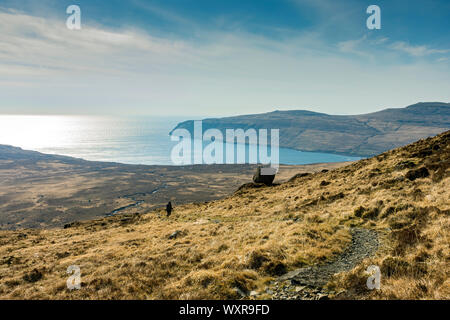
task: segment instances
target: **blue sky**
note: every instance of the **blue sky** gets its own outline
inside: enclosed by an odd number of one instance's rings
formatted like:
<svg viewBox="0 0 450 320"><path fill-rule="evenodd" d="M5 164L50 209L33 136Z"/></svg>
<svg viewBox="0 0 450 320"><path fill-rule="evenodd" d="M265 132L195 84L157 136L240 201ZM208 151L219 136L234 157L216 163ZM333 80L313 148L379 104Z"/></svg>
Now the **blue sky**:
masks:
<svg viewBox="0 0 450 320"><path fill-rule="evenodd" d="M230 0L169 0L147 1L90 0L72 1L59 0L23 1L0 0L0 113L27 114L128 114L215 116L265 112L277 109L305 109L336 114L354 114L370 112L389 107L401 107L420 101L450 101L450 1L393 1L273 0L244 1ZM65 10L71 4L79 5L82 13L82 30L68 30L65 25L67 17ZM368 30L366 26L366 7L376 3L381 9L381 30Z"/></svg>

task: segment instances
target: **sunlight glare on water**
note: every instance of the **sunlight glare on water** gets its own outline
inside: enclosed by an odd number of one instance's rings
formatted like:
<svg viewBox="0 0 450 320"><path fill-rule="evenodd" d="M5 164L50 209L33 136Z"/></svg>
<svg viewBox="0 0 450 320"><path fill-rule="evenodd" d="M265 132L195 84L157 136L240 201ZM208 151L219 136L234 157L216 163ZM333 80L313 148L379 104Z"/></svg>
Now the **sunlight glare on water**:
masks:
<svg viewBox="0 0 450 320"><path fill-rule="evenodd" d="M76 117L52 116L22 116L8 115L6 116L0 116L0 144L7 144L33 150L51 148L55 146L63 146L71 143L75 139L74 132L84 132L79 128L80 124ZM82 138L77 133L79 141Z"/></svg>

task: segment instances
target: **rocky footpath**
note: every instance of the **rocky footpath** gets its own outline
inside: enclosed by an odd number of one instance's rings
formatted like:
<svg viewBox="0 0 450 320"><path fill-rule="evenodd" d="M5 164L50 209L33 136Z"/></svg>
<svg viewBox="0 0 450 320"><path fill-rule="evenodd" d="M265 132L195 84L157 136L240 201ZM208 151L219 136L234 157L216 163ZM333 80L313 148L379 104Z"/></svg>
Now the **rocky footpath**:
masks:
<svg viewBox="0 0 450 320"><path fill-rule="evenodd" d="M329 292L324 289L325 284L329 281L334 274L353 269L359 263L364 259L375 254L379 246L377 232L373 230L359 228L355 228L351 230L352 236L352 242L345 251L332 261L323 265L301 268L290 272L280 277L268 286L263 294L271 296L274 300L317 300L328 299L328 295L336 295L336 292L331 291ZM253 291L253 296L257 298L258 294Z"/></svg>

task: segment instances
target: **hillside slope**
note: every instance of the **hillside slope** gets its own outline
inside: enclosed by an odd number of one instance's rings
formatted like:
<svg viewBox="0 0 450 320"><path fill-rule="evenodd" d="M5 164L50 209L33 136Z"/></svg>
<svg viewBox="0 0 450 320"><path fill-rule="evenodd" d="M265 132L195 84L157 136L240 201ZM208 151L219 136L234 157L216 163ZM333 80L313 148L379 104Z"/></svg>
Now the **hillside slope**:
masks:
<svg viewBox="0 0 450 320"><path fill-rule="evenodd" d="M203 129L216 128L225 133L226 128L235 129L240 128L244 129L253 128L258 129L263 128L280 130L280 146L304 151L323 152L361 156L372 156L399 146L405 145L419 139L435 135L450 129L450 103L427 102L412 105L405 108L393 109L386 109L378 112L361 115L331 115L302 110L284 111L275 111L269 113L210 119L203 119ZM184 128L192 132L193 121L189 120L178 124L174 130L178 128Z"/></svg>
<svg viewBox="0 0 450 320"><path fill-rule="evenodd" d="M317 289L333 298L392 299L450 299L450 238L450 190L449 186L450 148L450 130L442 134L331 171L297 175L287 182L276 186L245 185L228 198L200 204L189 204L177 207L170 218L166 218L162 210L118 216L76 224L64 230L36 230L0 231L0 298L112 299L201 299L205 298L222 299L240 298L253 290L258 298L284 298L269 288L277 285L274 280L290 271L309 266L322 266L353 256L355 230L368 230L377 236L377 246L351 269L330 277L327 281L317 281ZM370 265L379 265L382 273L381 290L369 291L366 286L366 268ZM70 291L66 287L67 267L77 265L81 268L82 289ZM309 288L299 287L297 297L308 297L300 293Z"/></svg>

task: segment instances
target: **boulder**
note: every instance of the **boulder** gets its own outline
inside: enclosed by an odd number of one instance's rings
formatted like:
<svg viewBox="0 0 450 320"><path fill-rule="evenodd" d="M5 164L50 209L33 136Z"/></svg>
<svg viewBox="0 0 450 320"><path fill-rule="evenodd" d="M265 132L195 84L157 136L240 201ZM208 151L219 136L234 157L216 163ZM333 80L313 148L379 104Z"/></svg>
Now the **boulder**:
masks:
<svg viewBox="0 0 450 320"><path fill-rule="evenodd" d="M420 168L416 170L411 170L407 172L406 177L407 178L412 181L416 180L418 178L424 178L429 176L429 172L427 168L423 167Z"/></svg>
<svg viewBox="0 0 450 320"><path fill-rule="evenodd" d="M179 230L178 230L174 232L168 236L168 239L174 239L178 238L178 237L183 235L183 231Z"/></svg>
<svg viewBox="0 0 450 320"><path fill-rule="evenodd" d="M264 175L261 173L262 169L259 165L253 177L253 182L257 184L261 183L267 185L272 185L273 182L275 178L276 172L276 170L272 168L264 168L264 169L272 172L274 174L264 174Z"/></svg>

